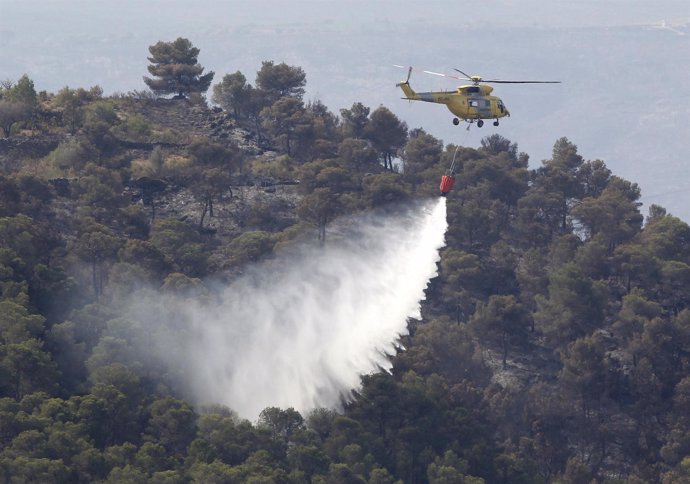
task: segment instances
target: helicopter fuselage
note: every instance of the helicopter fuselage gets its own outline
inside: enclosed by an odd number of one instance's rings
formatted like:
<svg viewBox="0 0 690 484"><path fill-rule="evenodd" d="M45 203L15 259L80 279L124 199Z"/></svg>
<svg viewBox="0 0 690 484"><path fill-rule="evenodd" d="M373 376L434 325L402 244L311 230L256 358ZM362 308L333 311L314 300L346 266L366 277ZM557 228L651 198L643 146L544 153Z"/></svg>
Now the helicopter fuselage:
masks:
<svg viewBox="0 0 690 484"><path fill-rule="evenodd" d="M492 119L497 119L511 115L499 97L491 95L493 87L484 84L464 85L459 87L454 91L415 92L410 86L408 81L397 84L405 94L404 99L445 104L451 113L464 120L471 122L475 120Z"/></svg>

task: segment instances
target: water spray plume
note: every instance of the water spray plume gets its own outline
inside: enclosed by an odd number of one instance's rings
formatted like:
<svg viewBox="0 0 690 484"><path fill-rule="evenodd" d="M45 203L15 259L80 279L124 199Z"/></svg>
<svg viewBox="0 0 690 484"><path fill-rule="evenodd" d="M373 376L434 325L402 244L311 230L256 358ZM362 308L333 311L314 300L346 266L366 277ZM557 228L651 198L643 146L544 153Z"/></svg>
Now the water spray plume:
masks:
<svg viewBox="0 0 690 484"><path fill-rule="evenodd" d="M277 267L265 266L233 283L224 290L216 307L185 307L186 316L193 324L184 348L186 366L193 376L192 389L199 401L224 403L244 418L255 418L266 406L291 407L303 412L319 406L337 407L343 395L359 386L359 376L392 367L389 359L401 334L406 334L408 317L420 317L420 303L429 280L436 275L439 253L447 226L445 199L434 199L395 214L375 215L352 219L322 248L305 250L282 261Z"/></svg>

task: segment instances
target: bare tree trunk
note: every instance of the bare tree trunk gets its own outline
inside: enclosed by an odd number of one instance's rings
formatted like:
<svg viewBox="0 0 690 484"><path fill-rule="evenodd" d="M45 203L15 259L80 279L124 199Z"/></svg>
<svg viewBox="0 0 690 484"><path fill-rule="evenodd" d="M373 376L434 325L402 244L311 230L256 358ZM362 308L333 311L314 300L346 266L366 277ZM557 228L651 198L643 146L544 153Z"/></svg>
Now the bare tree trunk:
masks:
<svg viewBox="0 0 690 484"><path fill-rule="evenodd" d="M210 199L206 198L204 200L203 209L200 220L199 225L199 226L200 231L203 227L204 220L209 207L209 200Z"/></svg>

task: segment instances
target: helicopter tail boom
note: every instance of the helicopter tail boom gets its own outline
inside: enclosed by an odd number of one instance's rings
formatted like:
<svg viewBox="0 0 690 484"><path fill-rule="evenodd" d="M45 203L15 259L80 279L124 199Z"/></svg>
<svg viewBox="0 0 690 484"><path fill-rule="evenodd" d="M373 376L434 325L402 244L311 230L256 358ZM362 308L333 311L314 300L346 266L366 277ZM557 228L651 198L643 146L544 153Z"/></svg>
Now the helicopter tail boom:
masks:
<svg viewBox="0 0 690 484"><path fill-rule="evenodd" d="M409 82L413 68L411 65L408 69L407 76L405 80L398 83L396 86L401 88L405 96L403 99L439 103L448 103L447 92L424 92L418 93L413 90L410 85ZM398 65L394 65L397 67L404 68L404 66Z"/></svg>
<svg viewBox="0 0 690 484"><path fill-rule="evenodd" d="M408 81L397 83L397 87L400 87L405 95L405 98L411 100L421 100L419 96L411 87Z"/></svg>

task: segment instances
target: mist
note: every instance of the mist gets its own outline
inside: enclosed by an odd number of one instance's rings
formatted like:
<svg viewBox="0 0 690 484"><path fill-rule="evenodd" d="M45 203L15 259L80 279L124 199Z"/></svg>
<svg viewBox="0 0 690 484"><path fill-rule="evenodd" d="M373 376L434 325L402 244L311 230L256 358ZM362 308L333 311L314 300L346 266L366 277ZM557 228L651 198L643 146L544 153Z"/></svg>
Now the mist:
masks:
<svg viewBox="0 0 690 484"><path fill-rule="evenodd" d="M337 221L329 231L329 238L324 246L307 245L278 254L275 260L251 268L241 277L216 291L216 297L199 302L166 299L163 305L168 316L161 318L159 301L143 300L127 304L130 309L151 313L137 316L146 325L152 326L155 319L164 320L165 331L158 331L150 351L156 352L197 404L224 404L243 418L255 419L265 407L294 408L302 413L318 407L338 408L359 385L361 375L391 368L390 355L396 353L399 337L407 333L408 318L420 318L420 304L429 280L437 274L437 264L447 228L445 198L417 202L393 213L375 213Z"/></svg>

